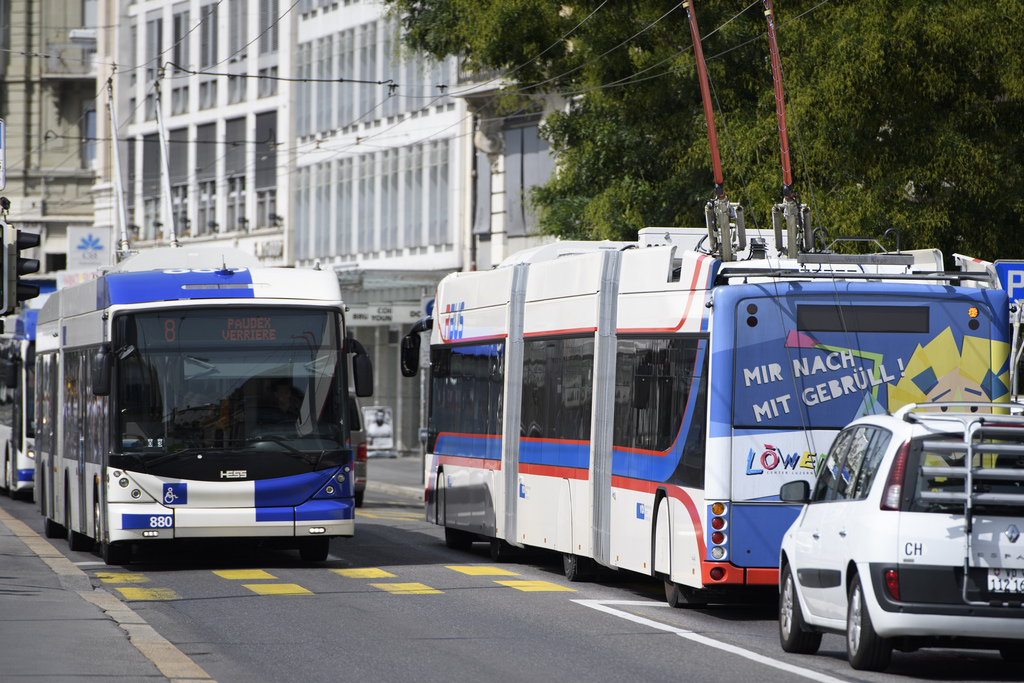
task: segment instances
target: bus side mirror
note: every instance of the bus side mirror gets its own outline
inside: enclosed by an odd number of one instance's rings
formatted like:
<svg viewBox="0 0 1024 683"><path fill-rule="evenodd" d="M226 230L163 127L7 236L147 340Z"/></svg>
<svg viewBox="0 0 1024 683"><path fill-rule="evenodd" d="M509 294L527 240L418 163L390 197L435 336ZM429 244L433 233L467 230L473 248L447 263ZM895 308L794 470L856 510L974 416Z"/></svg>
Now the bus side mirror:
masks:
<svg viewBox="0 0 1024 683"><path fill-rule="evenodd" d="M400 362L401 372L404 377L413 377L417 374L419 367L419 359L421 342L419 333L409 333L401 340L400 349Z"/></svg>
<svg viewBox="0 0 1024 683"><path fill-rule="evenodd" d="M807 480L802 479L784 483L780 489L780 500L783 502L805 504L809 502L810 498L810 485Z"/></svg>
<svg viewBox="0 0 1024 683"><path fill-rule="evenodd" d="M103 344L100 348L96 355L92 361L92 391L95 396L105 396L110 395L113 358L108 344Z"/></svg>
<svg viewBox="0 0 1024 683"><path fill-rule="evenodd" d="M403 338L400 345L400 370L404 377L414 377L419 369L419 359L421 342L420 333L432 329L432 317L426 317L414 323L409 332Z"/></svg>
<svg viewBox="0 0 1024 683"><path fill-rule="evenodd" d="M4 386L14 388L17 384L17 365L13 360L7 359L2 359L0 362L0 383Z"/></svg>
<svg viewBox="0 0 1024 683"><path fill-rule="evenodd" d="M361 397L368 397L373 395L373 376L372 363L365 349L360 342L351 337L347 339L347 348L352 354L353 383L356 396Z"/></svg>

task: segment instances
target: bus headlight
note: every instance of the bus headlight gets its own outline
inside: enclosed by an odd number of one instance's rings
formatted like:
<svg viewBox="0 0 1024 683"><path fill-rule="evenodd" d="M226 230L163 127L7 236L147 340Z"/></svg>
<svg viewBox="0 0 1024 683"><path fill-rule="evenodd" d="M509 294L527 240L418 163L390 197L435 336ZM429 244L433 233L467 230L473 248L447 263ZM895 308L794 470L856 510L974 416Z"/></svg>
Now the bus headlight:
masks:
<svg viewBox="0 0 1024 683"><path fill-rule="evenodd" d="M141 496L141 492L139 489L135 489L131 491L131 495L133 499L139 499Z"/></svg>
<svg viewBox="0 0 1024 683"><path fill-rule="evenodd" d="M128 487L130 483L128 478L121 478L118 482L119 486L123 488L127 488Z"/></svg>
<svg viewBox="0 0 1024 683"><path fill-rule="evenodd" d="M35 454L34 450L30 449L26 451L26 453L27 457L34 460L35 456Z"/></svg>
<svg viewBox="0 0 1024 683"><path fill-rule="evenodd" d="M336 477L337 482L340 483L344 483L346 479L346 477L344 473L343 472L339 472Z"/></svg>

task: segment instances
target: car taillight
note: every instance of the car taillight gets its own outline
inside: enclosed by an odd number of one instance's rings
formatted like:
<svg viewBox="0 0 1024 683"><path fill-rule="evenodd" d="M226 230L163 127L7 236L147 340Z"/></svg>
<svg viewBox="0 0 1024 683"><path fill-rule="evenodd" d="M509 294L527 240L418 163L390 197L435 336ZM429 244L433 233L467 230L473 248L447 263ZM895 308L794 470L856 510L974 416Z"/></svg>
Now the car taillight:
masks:
<svg viewBox="0 0 1024 683"><path fill-rule="evenodd" d="M356 458L356 462L367 462L367 445L365 441L357 445Z"/></svg>
<svg viewBox="0 0 1024 683"><path fill-rule="evenodd" d="M909 442L905 442L900 446L888 475L880 506L880 510L900 511L906 467L909 452Z"/></svg>
<svg viewBox="0 0 1024 683"><path fill-rule="evenodd" d="M885 584L888 591L893 598L898 601L900 600L899 578L898 569L889 569L884 572Z"/></svg>

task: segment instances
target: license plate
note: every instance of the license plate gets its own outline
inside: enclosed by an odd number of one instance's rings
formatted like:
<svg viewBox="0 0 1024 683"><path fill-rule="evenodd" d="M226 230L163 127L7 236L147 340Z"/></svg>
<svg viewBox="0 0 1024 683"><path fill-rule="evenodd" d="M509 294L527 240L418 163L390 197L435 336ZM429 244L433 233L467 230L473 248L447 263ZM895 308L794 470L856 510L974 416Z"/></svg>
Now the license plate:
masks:
<svg viewBox="0 0 1024 683"><path fill-rule="evenodd" d="M1024 594L1024 569L1004 568L988 568L987 583L988 591L995 593L1015 593Z"/></svg>

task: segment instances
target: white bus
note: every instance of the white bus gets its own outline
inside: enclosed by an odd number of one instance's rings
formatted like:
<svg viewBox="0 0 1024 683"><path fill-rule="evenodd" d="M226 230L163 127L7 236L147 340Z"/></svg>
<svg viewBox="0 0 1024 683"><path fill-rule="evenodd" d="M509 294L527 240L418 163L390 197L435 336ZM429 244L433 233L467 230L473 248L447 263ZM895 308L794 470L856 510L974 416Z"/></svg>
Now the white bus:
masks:
<svg viewBox="0 0 1024 683"><path fill-rule="evenodd" d="M358 395L372 394L372 370L364 349L345 335L344 308L336 276L326 271L261 268L254 257L232 249L163 248L139 253L90 281L63 288L51 296L39 314L36 351L37 495L47 537L66 536L72 550L88 550L98 543L107 564L129 564L133 544L158 539L238 537L270 538L298 548L303 559L317 561L327 558L330 538L354 534L354 467L348 427L349 406L347 356L352 355L353 385Z"/></svg>
<svg viewBox="0 0 1024 683"><path fill-rule="evenodd" d="M34 382L35 334L38 310L56 286L54 279L32 279L40 288L39 298L27 300L17 312L2 319L3 332L0 336L0 445L3 455L0 484L12 499L31 499L34 484L35 466L34 431Z"/></svg>
<svg viewBox="0 0 1024 683"><path fill-rule="evenodd" d="M1008 390L1008 297L984 274L942 271L941 255L933 251L845 256L825 250L777 256L758 239L744 261L724 261L703 248L689 231L652 228L642 232L640 243L557 243L517 255L493 271L450 274L438 285L432 318L418 322L402 342L402 374L417 373L420 333L429 329L429 404L425 482L428 519L444 526L449 547L488 540L496 557L507 543L561 552L568 579L586 578L597 565L662 578L670 604L704 603L740 588L777 586L780 540L800 507L779 502L780 484L799 477L811 481L836 432L857 416L930 400L1007 400Z"/></svg>

